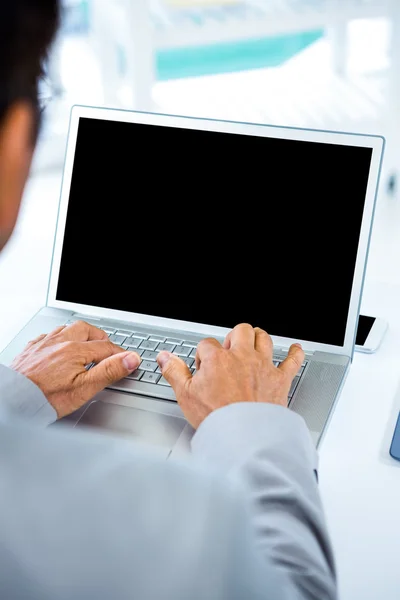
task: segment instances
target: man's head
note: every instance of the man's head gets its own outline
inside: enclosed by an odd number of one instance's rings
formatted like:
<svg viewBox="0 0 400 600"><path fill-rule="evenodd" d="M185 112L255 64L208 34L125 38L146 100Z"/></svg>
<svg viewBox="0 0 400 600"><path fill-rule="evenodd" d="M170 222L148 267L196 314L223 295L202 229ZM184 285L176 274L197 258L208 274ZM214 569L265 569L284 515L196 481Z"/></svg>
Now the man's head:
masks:
<svg viewBox="0 0 400 600"><path fill-rule="evenodd" d="M38 86L42 73L43 62L58 26L59 8L59 0L0 0L0 251L11 235L15 225L24 188L29 173L40 117L40 108L38 104Z"/></svg>

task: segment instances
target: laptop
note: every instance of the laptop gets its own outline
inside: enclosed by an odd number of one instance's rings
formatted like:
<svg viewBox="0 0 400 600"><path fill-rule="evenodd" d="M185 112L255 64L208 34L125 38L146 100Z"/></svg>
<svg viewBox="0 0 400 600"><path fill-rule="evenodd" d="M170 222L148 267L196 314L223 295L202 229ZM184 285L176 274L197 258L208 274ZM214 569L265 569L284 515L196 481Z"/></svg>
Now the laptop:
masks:
<svg viewBox="0 0 400 600"><path fill-rule="evenodd" d="M166 349L185 359L195 378L196 345L210 335L221 341L236 324L246 322L264 329L273 337L275 365L284 359L291 344L300 341L307 356L289 392L289 408L304 418L314 440L318 445L351 365L384 146L382 137L298 129L76 106L72 110L51 272L46 305L23 329L0 356L0 361L8 365L30 340L61 325L84 319L107 332L113 342L140 353L143 361L136 372L101 393L67 421L76 428L93 428L152 444L170 459L188 451L193 433L176 402L174 393L160 372L156 360L159 351Z"/></svg>

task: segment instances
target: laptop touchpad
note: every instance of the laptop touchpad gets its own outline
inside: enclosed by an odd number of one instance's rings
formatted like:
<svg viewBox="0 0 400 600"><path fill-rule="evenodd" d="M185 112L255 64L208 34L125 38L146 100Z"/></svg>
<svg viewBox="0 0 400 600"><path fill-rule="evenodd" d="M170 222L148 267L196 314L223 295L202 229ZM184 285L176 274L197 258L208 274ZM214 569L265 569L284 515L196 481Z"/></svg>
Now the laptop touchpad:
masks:
<svg viewBox="0 0 400 600"><path fill-rule="evenodd" d="M186 426L186 421L182 418L119 405L106 403L101 401L95 401L89 406L76 426L95 428L121 436L135 439L138 441L156 446L165 451L165 458L167 458Z"/></svg>

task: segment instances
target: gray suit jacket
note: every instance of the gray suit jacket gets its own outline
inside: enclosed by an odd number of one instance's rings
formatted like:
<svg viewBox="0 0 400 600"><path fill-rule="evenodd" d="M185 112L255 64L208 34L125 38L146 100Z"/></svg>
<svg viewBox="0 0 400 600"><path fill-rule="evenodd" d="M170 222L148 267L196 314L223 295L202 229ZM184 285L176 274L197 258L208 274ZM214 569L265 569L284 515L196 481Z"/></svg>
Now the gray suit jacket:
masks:
<svg viewBox="0 0 400 600"><path fill-rule="evenodd" d="M52 422L56 415L39 389L26 378L0 365L0 599L5 600L251 600L332 599L336 597L334 564L315 476L317 456L302 418L283 408L264 404L237 404L218 410L206 419L193 439L191 461L172 464L161 460L148 449L130 442L102 436L39 428Z"/></svg>

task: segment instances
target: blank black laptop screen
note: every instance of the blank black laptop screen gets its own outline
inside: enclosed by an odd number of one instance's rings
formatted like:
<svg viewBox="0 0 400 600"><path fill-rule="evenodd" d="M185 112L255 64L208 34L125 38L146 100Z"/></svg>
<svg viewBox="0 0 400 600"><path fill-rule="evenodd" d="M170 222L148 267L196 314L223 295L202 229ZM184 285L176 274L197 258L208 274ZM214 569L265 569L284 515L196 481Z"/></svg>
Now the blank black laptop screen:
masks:
<svg viewBox="0 0 400 600"><path fill-rule="evenodd" d="M81 118L79 127L57 294L57 300L227 327L243 322L261 327L273 335L338 345L343 344L372 154L372 149L210 132Z"/></svg>

